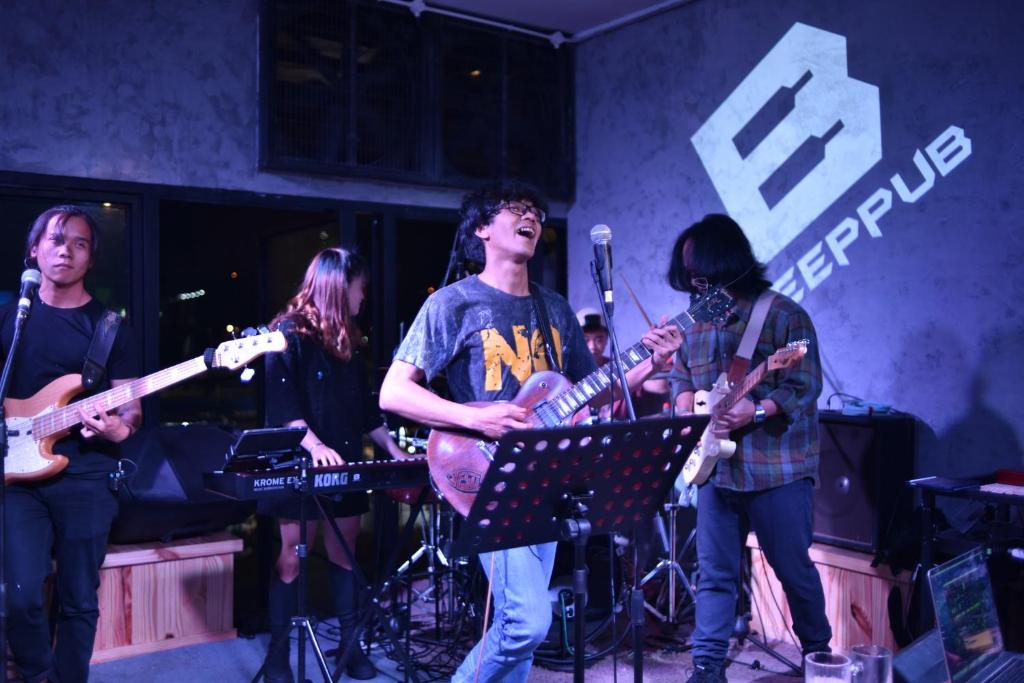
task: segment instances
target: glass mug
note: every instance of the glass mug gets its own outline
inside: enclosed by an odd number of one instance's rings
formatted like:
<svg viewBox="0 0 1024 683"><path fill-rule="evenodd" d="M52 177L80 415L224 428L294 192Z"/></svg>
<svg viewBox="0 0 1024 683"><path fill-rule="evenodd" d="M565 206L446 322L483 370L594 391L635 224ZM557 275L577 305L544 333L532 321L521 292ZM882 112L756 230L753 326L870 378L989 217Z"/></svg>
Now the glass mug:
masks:
<svg viewBox="0 0 1024 683"><path fill-rule="evenodd" d="M863 645L855 645L850 652L852 679L855 683L892 683L892 652L883 647L875 645Z"/></svg>
<svg viewBox="0 0 1024 683"><path fill-rule="evenodd" d="M851 683L852 669L851 659L845 655L825 652L813 652L804 657L804 683Z"/></svg>

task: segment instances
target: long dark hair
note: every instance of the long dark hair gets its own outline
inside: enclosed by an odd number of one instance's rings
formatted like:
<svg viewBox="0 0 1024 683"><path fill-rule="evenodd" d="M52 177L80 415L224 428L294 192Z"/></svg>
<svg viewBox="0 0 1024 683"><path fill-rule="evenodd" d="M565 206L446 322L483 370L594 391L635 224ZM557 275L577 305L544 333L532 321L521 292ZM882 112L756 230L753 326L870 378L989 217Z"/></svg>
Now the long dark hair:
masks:
<svg viewBox="0 0 1024 683"><path fill-rule="evenodd" d="M303 281L298 291L271 323L270 327L275 330L286 324L293 326L296 332L309 337L331 354L347 362L352 356L359 333L354 318L355 312L348 310L348 290L354 280L367 273L366 261L354 250L339 248L327 248L315 255L307 268Z"/></svg>
<svg viewBox="0 0 1024 683"><path fill-rule="evenodd" d="M749 241L738 224L728 216L721 214L710 214L684 230L678 237L672 250L668 280L671 287L676 290L691 293L698 293L690 280L694 277L704 277L710 285L725 286L734 294L749 297L755 297L770 287L771 283L766 277L766 266L755 258ZM684 260L683 249L687 242L691 244L689 269Z"/></svg>
<svg viewBox="0 0 1024 683"><path fill-rule="evenodd" d="M51 220L56 216L58 217L55 226L58 233L63 235L68 220L74 217L81 218L88 225L91 234L90 249L90 259L94 264L99 246L99 233L98 226L94 218L82 208L74 205L58 205L44 211L34 221L27 235L25 253L26 265L35 265L34 260L31 255L32 249L38 245Z"/></svg>
<svg viewBox="0 0 1024 683"><path fill-rule="evenodd" d="M516 180L503 180L486 185L466 195L461 203L459 230L461 237L463 253L467 260L481 265L485 265L485 252L483 243L476 234L477 227L488 225L499 212L503 203L511 201L525 201L546 213L549 207L536 189L530 185Z"/></svg>

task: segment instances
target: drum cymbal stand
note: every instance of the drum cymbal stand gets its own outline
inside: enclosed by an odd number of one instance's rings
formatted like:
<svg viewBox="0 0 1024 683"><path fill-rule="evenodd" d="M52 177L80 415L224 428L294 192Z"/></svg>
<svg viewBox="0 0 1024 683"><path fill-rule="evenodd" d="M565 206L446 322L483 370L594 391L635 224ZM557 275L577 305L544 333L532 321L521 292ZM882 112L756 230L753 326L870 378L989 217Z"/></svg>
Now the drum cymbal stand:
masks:
<svg viewBox="0 0 1024 683"><path fill-rule="evenodd" d="M694 587L679 561L695 542L695 528L689 535L681 550L677 552L677 528L676 519L679 508L684 506L678 503L666 503L663 508L668 518L668 530L666 535L664 519L659 515L653 520L663 547L664 555L653 569L640 581L641 587L663 574L667 576L667 597L668 603L667 612L663 613L655 606L645 601L644 608L661 621L667 623L678 623L678 617L681 611L677 609L677 581L681 583L688 594L692 605L696 600Z"/></svg>

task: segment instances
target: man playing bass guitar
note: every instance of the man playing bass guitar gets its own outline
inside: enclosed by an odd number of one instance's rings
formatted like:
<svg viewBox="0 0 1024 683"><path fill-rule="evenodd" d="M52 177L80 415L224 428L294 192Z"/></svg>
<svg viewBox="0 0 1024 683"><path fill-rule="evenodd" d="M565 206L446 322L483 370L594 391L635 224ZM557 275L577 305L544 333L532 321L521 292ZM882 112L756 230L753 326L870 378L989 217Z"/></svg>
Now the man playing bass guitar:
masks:
<svg viewBox="0 0 1024 683"><path fill-rule="evenodd" d="M699 488L697 510L697 548L700 571L696 604L696 626L693 636L694 673L688 681L715 683L725 680L724 669L729 639L734 627L742 548L748 529L753 529L788 598L794 630L805 653L828 649L831 636L820 578L808 554L812 531L812 490L818 474L817 400L823 385L815 330L806 312L792 300L776 293L770 302L751 360L753 366L792 342L807 340L807 352L798 363L769 375L746 396L726 410L711 410L714 435L736 441L736 451L729 459L719 460L711 478ZM735 298L734 310L724 325L696 324L687 331L673 374L677 409L693 412L695 391L709 388L730 367L759 297L769 289L764 266L756 260L745 234L729 216L709 214L679 235L672 252L669 279L672 288L699 296L710 286L720 286Z"/></svg>
<svg viewBox="0 0 1024 683"><path fill-rule="evenodd" d="M85 682L88 676L99 611L97 589L111 524L117 511L117 501L108 485L108 475L116 467L116 445L131 436L141 424L141 405L135 399L108 413L85 401L80 409L82 428L56 444L54 452L68 458L67 467L57 475L42 481L21 481L9 484L6 493L6 566L9 641L16 665L25 681ZM100 235L93 217L76 206L58 206L43 212L33 223L27 238L26 261L38 266L42 280L32 314L25 323L20 352L12 371L9 398L27 399L61 376L81 372L95 331L105 317L105 307L85 289L84 278L95 262ZM126 384L139 375L139 363L128 324L119 325L106 361L105 377L93 390ZM43 586L51 568L51 550L57 561L56 594L59 598L55 629L56 649L52 649L43 600ZM12 343L17 301L0 308L0 360L6 357Z"/></svg>
<svg viewBox="0 0 1024 683"><path fill-rule="evenodd" d="M531 295L526 265L536 249L546 215L543 201L531 187L499 182L467 195L462 204L459 229L467 258L485 265L482 272L437 291L428 298L407 334L381 387L380 407L435 428L467 430L495 440L509 430L530 428L527 409L510 401L531 373L561 367L571 380L578 381L596 369L572 310L563 297L543 287L536 287L539 303ZM493 625L468 655L452 679L457 683L473 682L479 671L479 681L526 682L536 648L546 636L552 619L547 596L556 543L486 553L480 559L491 583L495 609ZM631 387L668 365L682 338L672 325L646 332L643 343L653 354L631 370L626 379ZM453 401L440 398L419 384L445 372ZM538 318L538 304L546 307L551 342L557 362L553 362ZM466 405L474 401L488 401L487 405Z"/></svg>

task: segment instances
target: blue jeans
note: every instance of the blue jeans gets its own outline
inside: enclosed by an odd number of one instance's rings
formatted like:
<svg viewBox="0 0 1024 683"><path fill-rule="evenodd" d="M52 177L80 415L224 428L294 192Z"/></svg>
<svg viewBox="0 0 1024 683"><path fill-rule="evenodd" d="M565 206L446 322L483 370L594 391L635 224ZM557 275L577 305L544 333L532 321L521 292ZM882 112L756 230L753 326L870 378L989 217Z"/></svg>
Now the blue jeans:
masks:
<svg viewBox="0 0 1024 683"><path fill-rule="evenodd" d="M724 661L736 619L737 596L741 558L747 533L752 528L767 559L780 581L787 597L793 621L793 628L804 652L827 649L832 633L825 612L824 596L819 575L808 554L812 538L812 481L804 479L767 490L744 492L716 488L712 482L701 486L698 495L697 522L697 548L699 567L696 607L696 626L693 636L693 657Z"/></svg>
<svg viewBox="0 0 1024 683"><path fill-rule="evenodd" d="M527 546L480 555L480 560L490 582L494 605L494 616L492 625L483 638L468 654L452 678L452 683L472 683L476 677L477 665L483 650L479 682L526 682L532 664L534 651L547 636L552 620L552 614L548 592L557 544L552 542L540 545ZM492 555L494 559L493 573L491 569Z"/></svg>

